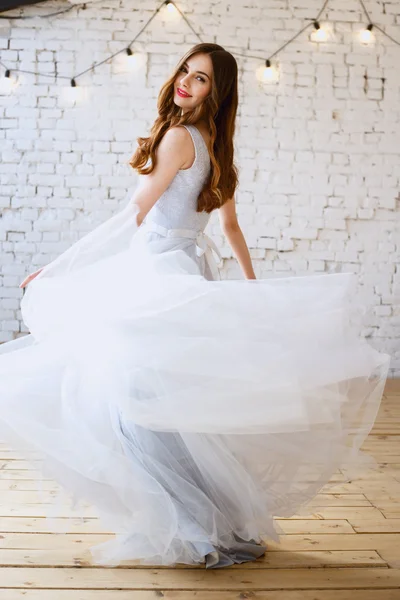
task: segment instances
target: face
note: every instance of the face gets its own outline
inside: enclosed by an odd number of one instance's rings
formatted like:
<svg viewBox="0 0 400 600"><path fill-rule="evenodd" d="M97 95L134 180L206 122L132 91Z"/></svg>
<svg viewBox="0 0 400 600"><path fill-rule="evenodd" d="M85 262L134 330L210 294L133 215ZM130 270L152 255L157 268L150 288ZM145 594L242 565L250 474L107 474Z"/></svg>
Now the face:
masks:
<svg viewBox="0 0 400 600"><path fill-rule="evenodd" d="M191 56L178 72L174 85L174 101L176 105L182 108L182 114L192 110L204 101L211 91L212 67L212 61L208 54L200 53ZM179 94L182 90L182 95Z"/></svg>

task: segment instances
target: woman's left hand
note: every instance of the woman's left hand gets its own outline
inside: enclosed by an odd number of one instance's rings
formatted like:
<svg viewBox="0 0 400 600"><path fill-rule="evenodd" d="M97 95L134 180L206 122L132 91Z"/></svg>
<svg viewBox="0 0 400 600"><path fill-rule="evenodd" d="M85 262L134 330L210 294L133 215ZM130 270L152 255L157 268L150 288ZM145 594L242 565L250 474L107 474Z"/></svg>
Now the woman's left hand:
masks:
<svg viewBox="0 0 400 600"><path fill-rule="evenodd" d="M40 269L29 275L23 280L19 286L21 288L23 288L38 275L42 271L44 267L40 268Z"/></svg>

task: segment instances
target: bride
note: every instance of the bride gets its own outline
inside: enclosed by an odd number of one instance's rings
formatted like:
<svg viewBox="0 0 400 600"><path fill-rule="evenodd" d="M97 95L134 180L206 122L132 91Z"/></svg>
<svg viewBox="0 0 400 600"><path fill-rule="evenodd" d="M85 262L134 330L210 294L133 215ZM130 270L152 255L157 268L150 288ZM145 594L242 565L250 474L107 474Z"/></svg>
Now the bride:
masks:
<svg viewBox="0 0 400 600"><path fill-rule="evenodd" d="M31 334L2 345L0 360L0 437L15 447L32 450L42 459L42 471L57 480L76 502L89 502L113 538L91 548L94 563L114 565L131 558L141 563L163 565L204 563L208 569L254 560L266 552L268 537L278 541L279 528L272 517L298 514L342 465L358 471L375 462L359 450L374 423L389 368L389 356L375 351L360 335L363 308L354 303L355 275L343 273L256 279L245 240L237 220L234 197L238 182L233 143L238 98L236 60L217 44L198 44L185 55L159 93L157 117L148 138L138 138L138 146L129 164L139 173L139 184L125 208L81 239L51 263L28 276L20 285L27 290L21 303L22 317ZM217 209L225 235L243 271L243 280L221 280L219 273L220 256L217 246L204 232L212 212Z"/></svg>

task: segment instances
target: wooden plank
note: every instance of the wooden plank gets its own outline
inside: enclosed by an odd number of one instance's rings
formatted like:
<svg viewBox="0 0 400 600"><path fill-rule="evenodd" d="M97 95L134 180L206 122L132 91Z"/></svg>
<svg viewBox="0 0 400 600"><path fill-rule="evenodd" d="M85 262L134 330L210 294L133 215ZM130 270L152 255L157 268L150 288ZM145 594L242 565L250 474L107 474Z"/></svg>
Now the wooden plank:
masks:
<svg viewBox="0 0 400 600"><path fill-rule="evenodd" d="M57 514L55 516L59 517L74 518L81 516L94 518L98 515L94 514L94 509L90 507L85 509L85 507L73 509L67 506L61 506L56 509L54 504L14 504L4 504L0 506L0 517L13 517L11 516L20 517L46 517L51 510L57 510Z"/></svg>
<svg viewBox="0 0 400 600"><path fill-rule="evenodd" d="M20 470L25 471L40 470L41 465L43 464L43 461L31 460L33 461L21 460L0 460L0 469L3 473L9 470Z"/></svg>
<svg viewBox="0 0 400 600"><path fill-rule="evenodd" d="M279 526L283 529L286 534L301 533L307 534L328 533L354 533L352 526L344 519L340 520L330 519L306 519L277 519ZM0 519L0 533L50 533L51 531L46 518L14 517L5 517ZM105 530L98 519L85 517L81 519L76 518L64 519L53 518L52 521L57 527L57 523L62 527L67 526L69 533L80 534L100 533L111 535L112 533ZM384 524L385 520L380 521ZM377 523L372 520L371 523Z"/></svg>
<svg viewBox="0 0 400 600"><path fill-rule="evenodd" d="M257 560L241 565L242 569L269 569L306 568L369 567L387 567L386 563L375 550L367 550L341 551L306 551L294 553L288 552L268 552ZM73 553L66 549L53 549L49 550L41 549L0 549L0 563L3 567L25 567L29 566L40 567L72 567L76 566L89 568L93 567L90 552L82 551L78 548ZM145 568L136 561L125 561L120 568L132 567L139 568ZM200 564L196 566L179 565L175 568L205 568ZM149 569L155 568L149 565Z"/></svg>
<svg viewBox="0 0 400 600"><path fill-rule="evenodd" d="M383 462L384 463L378 463L376 469L372 470L368 473L368 478L373 479L378 477L383 474L388 477L392 476L395 478L400 477L400 462L387 464ZM350 473L346 467L343 467L343 475L345 476Z"/></svg>
<svg viewBox="0 0 400 600"><path fill-rule="evenodd" d="M209 590L202 591L184 590L170 590L165 593L152 590L64 590L59 589L47 590L14 589L0 590L0 600L155 600L162 597L166 600L243 600L247 599L260 600L399 600L399 594L397 589L377 589L371 590L341 589L329 590L325 589L312 591L304 590L282 590L249 592L225 591L213 591L211 598Z"/></svg>
<svg viewBox="0 0 400 600"><path fill-rule="evenodd" d="M400 510L400 497L395 497L388 494L384 496L380 495L369 494L369 499L372 505L381 510L385 509L386 510Z"/></svg>
<svg viewBox="0 0 400 600"><path fill-rule="evenodd" d="M400 533L400 519L395 519L386 518L386 519L377 521L373 520L352 520L351 525L357 533ZM400 547L400 540L398 540L399 545Z"/></svg>
<svg viewBox="0 0 400 600"><path fill-rule="evenodd" d="M377 520L385 518L384 514L379 509L372 507L338 507L310 508L312 509L304 508L304 512L292 516L291 519L340 519L338 520L346 519L350 521L354 518L359 519L375 519ZM280 516L275 518L280 519Z"/></svg>
<svg viewBox="0 0 400 600"><path fill-rule="evenodd" d="M376 422L376 423L373 427L369 435L380 434L380 435L384 433L388 434L389 435L399 435L400 433L400 424L392 424L388 423L386 424L382 424L378 422Z"/></svg>
<svg viewBox="0 0 400 600"><path fill-rule="evenodd" d="M400 519L400 509L389 508L387 509L383 508L379 510L383 515L385 519Z"/></svg>
<svg viewBox="0 0 400 600"><path fill-rule="evenodd" d="M68 501L69 495L59 490L38 490L29 491L11 490L3 490L1 493L2 503L4 507L17 505L28 506L40 504L51 504L55 498L62 499L65 504L65 509L69 510ZM369 507L373 506L363 493L339 494L341 493L325 493L323 494L317 494L307 505L307 507ZM83 505L90 509L90 503L83 503ZM0 514L4 511L0 507Z"/></svg>
<svg viewBox="0 0 400 600"><path fill-rule="evenodd" d="M8 489L1 492L2 503L5 505L25 505L40 504L44 503L48 504L53 502L56 497L65 499L66 506L69 499L68 494L59 490L20 490ZM363 493L356 493L342 494L333 492L331 493L318 494L306 505L311 507L340 506L356 507L373 506ZM89 508L89 503L84 503Z"/></svg>
<svg viewBox="0 0 400 600"><path fill-rule="evenodd" d="M278 518L279 526L284 530L286 534L297 533L354 533L352 526L344 519L321 519L317 518L313 519L284 519ZM49 533L50 529L45 518L15 517L5 517L0 519L0 533ZM61 519L55 518L51 520L56 524L59 523L60 527L68 526L68 533L82 534L99 533L112 535L112 533L104 529L98 519L83 517L82 519L76 518ZM371 520L366 522L376 523L376 521ZM380 523L384 524L385 520L381 520Z"/></svg>
<svg viewBox="0 0 400 600"><path fill-rule="evenodd" d="M294 552L314 549L323 550L362 550L373 549L380 553L380 549L387 548L398 547L398 536L389 533L363 534L317 535L281 535L279 543L268 539L266 539L270 553L272 551L282 552L289 551Z"/></svg>
<svg viewBox="0 0 400 600"><path fill-rule="evenodd" d="M3 533L0 537L0 548L5 549L35 549L58 550L67 549L72 552L76 547L87 549L93 545L99 544L105 541L112 539L114 535L102 534L77 534L39 533L35 534L15 533Z"/></svg>
<svg viewBox="0 0 400 600"><path fill-rule="evenodd" d="M278 543L266 537L266 543L270 551L282 552L286 551L329 550L376 550L398 544L398 537L389 533L367 534L359 535L351 533L338 535L326 534L302 534L280 535ZM48 550L67 549L72 552L76 547L87 549L114 537L106 534L65 534L49 533L45 534L5 533L0 535L0 548L7 549L44 549Z"/></svg>
<svg viewBox="0 0 400 600"><path fill-rule="evenodd" d="M374 519L385 518L379 509L372 506L350 507L344 506L332 507L328 506L324 507L314 507L303 507L303 512L294 515L289 518L296 519L346 519L357 518ZM43 518L47 516L48 512L55 509L53 504L5 504L0 506L0 517L22 517ZM85 507L73 509L67 506L59 506L54 516L60 518L76 518L80 516L90 518L96 518L97 516L94 512L94 507Z"/></svg>
<svg viewBox="0 0 400 600"><path fill-rule="evenodd" d="M389 451L395 454L395 453L400 454L400 443L399 436L376 436L374 437L368 437L364 443L361 448L364 451L377 451L375 450ZM381 439L382 437L387 439Z"/></svg>
<svg viewBox="0 0 400 600"><path fill-rule="evenodd" d="M8 479L0 479L0 494L7 490L30 491L36 491L40 489L51 491L58 491L62 489L60 485L50 480L18 480L16 481Z"/></svg>
<svg viewBox="0 0 400 600"><path fill-rule="evenodd" d="M387 378L385 382L384 392L385 396L387 394L393 393L400 394L400 378L389 378L391 377Z"/></svg>
<svg viewBox="0 0 400 600"><path fill-rule="evenodd" d="M385 562L387 563L390 568L396 569L400 569L400 547L398 544L397 547L385 548L380 550L380 555ZM400 598L400 593L399 596Z"/></svg>
<svg viewBox="0 0 400 600"><path fill-rule="evenodd" d="M362 479L358 479L348 483L343 483L343 477L339 475L340 479L337 483L327 484L325 493L325 487L321 489L320 494L340 494L349 493L354 494L361 493L366 489L378 489L385 490L391 488L400 492L400 483L394 479L387 477L381 473L378 480ZM26 491L36 492L40 489L56 492L64 489L58 484L51 480L43 480L39 478L35 479L29 479L15 480L2 478L0 481L0 493L7 490Z"/></svg>
<svg viewBox="0 0 400 600"><path fill-rule="evenodd" d="M347 520L323 519L278 519L279 526L286 535L295 534L323 534L356 533Z"/></svg>
<svg viewBox="0 0 400 600"><path fill-rule="evenodd" d="M347 494L331 493L327 493L325 494L318 494L306 505L310 507L358 507L371 506L371 504L364 494L360 493Z"/></svg>
<svg viewBox="0 0 400 600"><path fill-rule="evenodd" d="M338 483L332 488L324 487L320 493L324 493L326 488L331 494L331 492L343 494L348 493L363 493L367 495L372 492L378 495L387 493L396 495L400 493L400 483L395 480L390 478L385 478L384 476L379 480L358 480L347 483Z"/></svg>
<svg viewBox="0 0 400 600"><path fill-rule="evenodd" d="M1 493L2 503L6 505L15 504L22 505L43 504L41 503L49 504L54 503L56 498L59 502L63 501L67 507L71 496L62 490L42 490L38 489L30 491L10 490L3 490ZM84 503L89 509L90 504L86 502Z"/></svg>
<svg viewBox="0 0 400 600"><path fill-rule="evenodd" d="M177 590L181 589L217 591L228 590L263 590L284 589L350 589L354 588L381 589L400 589L400 569L383 568L277 569L249 569L240 568L216 569L211 572L205 569L159 569L155 568L147 569L134 568L134 577L131 569L67 568L22 568L4 567L2 571L2 588L55 589L120 589L139 590L143 589L162 590Z"/></svg>
<svg viewBox="0 0 400 600"><path fill-rule="evenodd" d="M0 476L1 480L16 480L23 481L21 480L35 481L42 480L46 481L50 481L54 483L52 479L44 476L40 471L28 470L24 470L8 469L0 472Z"/></svg>
<svg viewBox="0 0 400 600"><path fill-rule="evenodd" d="M4 517L0 519L0 533L48 533L52 531L46 518L15 517ZM101 525L100 522L96 517L95 519L85 517L81 519L77 518L56 518L50 519L57 529L57 527L66 527L69 533L82 534L98 533L109 534L113 533L105 530ZM347 523L344 520L339 523ZM325 524L325 521L320 522ZM317 527L315 532L318 532Z"/></svg>
<svg viewBox="0 0 400 600"><path fill-rule="evenodd" d="M344 519L321 519L317 518L313 519L280 519L276 519L283 530L286 534L301 533L336 533L354 533L352 526ZM50 526L47 519L43 518L17 517L5 517L0 519L0 533L50 533L54 531ZM77 518L63 519L55 518L50 520L54 524L57 532L57 526L67 529L68 533L81 534L99 533L112 535L112 532L107 531L102 527L101 522L97 519L83 517L82 519ZM366 522L377 523L377 521L372 520ZM382 527L386 520L381 520ZM360 522L365 522L361 518Z"/></svg>
<svg viewBox="0 0 400 600"><path fill-rule="evenodd" d="M10 448L6 448L2 447L0 450L0 460L27 460L25 459L34 460L40 460L40 456L37 452L36 454L30 453L22 454Z"/></svg>

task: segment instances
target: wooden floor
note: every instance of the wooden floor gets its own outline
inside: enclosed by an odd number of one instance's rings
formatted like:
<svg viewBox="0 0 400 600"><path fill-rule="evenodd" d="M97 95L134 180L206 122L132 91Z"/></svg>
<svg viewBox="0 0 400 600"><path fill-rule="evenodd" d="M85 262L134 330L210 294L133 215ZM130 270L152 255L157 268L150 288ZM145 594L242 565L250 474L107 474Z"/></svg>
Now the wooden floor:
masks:
<svg viewBox="0 0 400 600"><path fill-rule="evenodd" d="M4 445L0 445L0 600L152 600L163 598L174 600L400 600L400 380L389 380L376 424L363 448L379 461L380 468L349 483L342 483L345 474L338 472L332 479L336 486L319 494L310 505L309 515L278 520L285 532L280 545L268 541L269 549L264 557L254 562L222 569L205 570L204 566L166 568L129 566L121 568L92 568L87 547L108 537L97 530L95 520L87 519L84 523L71 519L71 533L63 535L49 533L43 525L43 506L35 500L35 482L22 459ZM56 486L47 480L45 486L50 498Z"/></svg>

